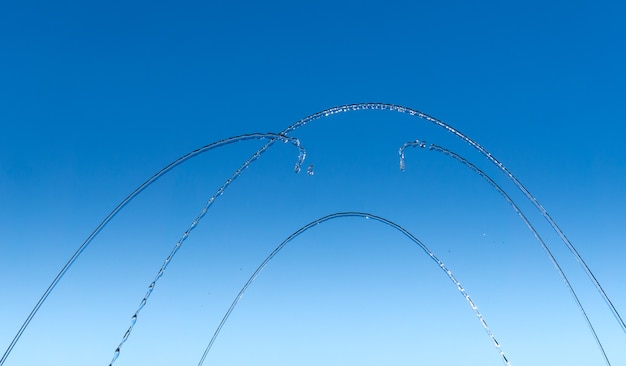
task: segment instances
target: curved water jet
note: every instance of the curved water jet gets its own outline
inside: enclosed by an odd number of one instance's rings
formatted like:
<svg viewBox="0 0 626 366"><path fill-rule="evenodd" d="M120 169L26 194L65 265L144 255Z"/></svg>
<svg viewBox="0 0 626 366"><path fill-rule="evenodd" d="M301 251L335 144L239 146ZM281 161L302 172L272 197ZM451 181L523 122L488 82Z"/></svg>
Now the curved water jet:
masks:
<svg viewBox="0 0 626 366"><path fill-rule="evenodd" d="M354 217L358 217L380 222L390 227L399 231L420 247L446 274L466 300L496 348L505 365L511 365L501 347L475 304L467 292L460 283L454 276L451 271L430 249L406 229L399 225L389 220L379 216L367 213L359 212L339 212L322 217L305 225L290 235L273 250L263 261L249 278L233 301L217 327L200 360L197 366L202 366L219 333L225 324L234 309L248 288L266 266L288 243L313 227L330 220L341 218Z"/></svg>

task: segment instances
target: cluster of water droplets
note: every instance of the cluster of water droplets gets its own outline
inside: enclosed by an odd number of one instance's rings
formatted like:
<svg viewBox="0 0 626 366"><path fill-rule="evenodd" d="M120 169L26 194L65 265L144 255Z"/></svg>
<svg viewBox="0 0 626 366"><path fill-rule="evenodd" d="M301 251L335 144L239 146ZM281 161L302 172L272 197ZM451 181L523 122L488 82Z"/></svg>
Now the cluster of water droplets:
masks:
<svg viewBox="0 0 626 366"><path fill-rule="evenodd" d="M410 141L405 143L400 147L398 152L400 156L399 167L401 171L405 171L406 169L405 158L405 151L407 147L413 147L426 148L426 142L424 141L416 140L414 141Z"/></svg>

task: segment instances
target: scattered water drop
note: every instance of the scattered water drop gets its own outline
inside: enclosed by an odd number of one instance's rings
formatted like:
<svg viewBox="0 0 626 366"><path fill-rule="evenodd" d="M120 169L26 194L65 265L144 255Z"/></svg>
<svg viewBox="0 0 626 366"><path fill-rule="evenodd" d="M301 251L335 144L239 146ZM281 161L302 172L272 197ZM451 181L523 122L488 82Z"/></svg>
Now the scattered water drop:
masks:
<svg viewBox="0 0 626 366"><path fill-rule="evenodd" d="M314 174L314 168L312 164L310 165L309 165L307 169L307 173L309 176L313 176Z"/></svg>

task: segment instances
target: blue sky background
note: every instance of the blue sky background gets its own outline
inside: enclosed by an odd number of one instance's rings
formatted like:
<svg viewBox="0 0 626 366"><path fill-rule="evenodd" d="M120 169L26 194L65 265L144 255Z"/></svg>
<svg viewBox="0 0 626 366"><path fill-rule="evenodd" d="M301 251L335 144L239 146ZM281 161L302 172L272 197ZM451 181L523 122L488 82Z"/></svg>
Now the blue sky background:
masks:
<svg viewBox="0 0 626 366"><path fill-rule="evenodd" d="M626 312L624 237L626 233L626 154L623 144L626 70L624 5L618 2L424 3L416 2L213 3L4 1L0 8L0 126L0 347L3 353L36 301L68 258L115 205L160 168L187 152L223 138L253 132L278 132L302 117L336 105L376 101L410 106L443 120L479 142L510 169L541 202L579 250L621 313ZM485 181L454 160L427 149L407 149L407 171L398 170L398 147L418 138L455 150L489 174L518 201L561 262L582 300L613 365L626 365L625 336L587 279L554 233L500 172L470 147L423 120L388 111L358 111L323 118L292 132L307 150L307 164L314 164L314 176L292 173L298 150L288 144L277 144L244 172L215 204L178 253L144 310L116 365L196 364L233 297L264 257L293 231L318 218L339 211L366 211L392 220L419 237L453 272L471 295L513 365L605 364L574 302L540 247L510 207ZM288 245L257 278L226 325L204 364L216 365L417 365L497 365L503 362L468 305L443 272L412 243L390 228L367 219L345 218L318 225ZM247 141L210 151L174 169L130 203L91 244L43 306L5 364L107 365L150 281L173 246L215 190L263 141Z"/></svg>

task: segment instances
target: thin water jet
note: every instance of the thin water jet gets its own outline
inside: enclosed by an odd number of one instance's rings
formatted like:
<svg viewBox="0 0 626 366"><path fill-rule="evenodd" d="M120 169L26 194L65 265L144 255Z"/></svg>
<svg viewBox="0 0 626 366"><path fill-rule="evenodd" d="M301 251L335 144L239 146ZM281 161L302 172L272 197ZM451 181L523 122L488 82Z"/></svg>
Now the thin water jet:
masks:
<svg viewBox="0 0 626 366"><path fill-rule="evenodd" d="M510 365L509 361L485 320L483 315L479 312L478 308L465 289L455 277L452 272L430 249L411 233L403 227L391 221L380 216L361 212L339 212L322 217L307 224L300 228L290 235L282 242L266 257L249 278L243 286L233 301L218 325L203 354L197 366L202 366L218 335L245 292L271 260L291 241L310 229L328 221L340 218L360 217L368 220L380 222L400 232L416 244L437 264L440 269L444 271L460 293L466 300L492 342L498 353L505 365Z"/></svg>

